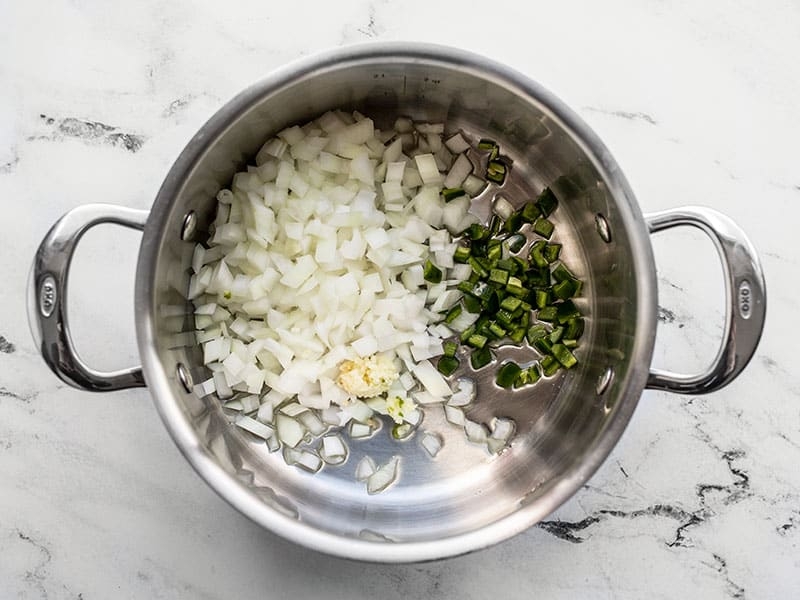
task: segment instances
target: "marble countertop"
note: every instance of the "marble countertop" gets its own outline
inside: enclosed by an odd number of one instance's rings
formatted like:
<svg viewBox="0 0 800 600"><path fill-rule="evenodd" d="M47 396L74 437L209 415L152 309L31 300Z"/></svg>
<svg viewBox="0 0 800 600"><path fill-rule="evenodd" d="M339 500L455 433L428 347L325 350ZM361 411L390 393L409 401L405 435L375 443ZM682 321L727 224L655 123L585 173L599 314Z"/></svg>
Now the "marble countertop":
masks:
<svg viewBox="0 0 800 600"><path fill-rule="evenodd" d="M795 364L800 183L796 150L800 136L800 7L789 2L696 3L649 0L643 2L491 3L491 14L465 10L464 2L383 1L234 3L147 0L133 3L33 0L0 5L0 190L4 215L0 262L0 471L0 598L98 599L113 598L531 598L789 598L800 589L800 371ZM469 49L506 63L543 84L575 109L602 137L623 168L645 212L691 203L713 206L743 225L761 254L769 292L769 318L759 350L746 371L730 386L709 396L687 397L646 391L623 439L590 483L545 522L494 548L443 562L402 566L357 564L307 551L258 528L227 505L201 481L176 449L143 389L96 395L67 388L47 370L30 337L24 292L34 250L51 224L66 210L88 202L109 202L147 208L172 162L199 126L234 93L289 60L331 47L376 39L433 41ZM675 230L653 238L659 272L659 325L654 365L687 371L711 361L721 335L724 297L721 274L712 245L699 234ZM88 234L76 257L69 299L77 348L93 364L107 369L137 363L132 296L138 234L103 227Z"/></svg>

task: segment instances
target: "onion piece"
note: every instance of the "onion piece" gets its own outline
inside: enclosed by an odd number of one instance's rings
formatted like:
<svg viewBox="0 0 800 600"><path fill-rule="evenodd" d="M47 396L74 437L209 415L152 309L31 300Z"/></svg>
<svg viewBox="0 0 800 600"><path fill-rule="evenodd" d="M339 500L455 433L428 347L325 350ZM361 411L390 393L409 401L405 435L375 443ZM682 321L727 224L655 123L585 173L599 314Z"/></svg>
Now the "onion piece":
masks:
<svg viewBox="0 0 800 600"><path fill-rule="evenodd" d="M305 434L304 428L294 419L284 414L278 414L275 419L277 433L280 440L289 447L294 448L303 438Z"/></svg>
<svg viewBox="0 0 800 600"><path fill-rule="evenodd" d="M420 443L432 458L438 454L444 444L442 436L437 433L427 432L422 437Z"/></svg>
<svg viewBox="0 0 800 600"><path fill-rule="evenodd" d="M249 432L265 440L266 440L274 436L275 432L273 428L247 416L241 416L236 419L235 424L236 426Z"/></svg>
<svg viewBox="0 0 800 600"><path fill-rule="evenodd" d="M425 184L437 184L441 182L441 176L435 158L432 154L421 154L414 157L414 158L420 177Z"/></svg>
<svg viewBox="0 0 800 600"><path fill-rule="evenodd" d="M493 203L492 208L493 212L504 220L506 220L513 214L514 208L512 204L504 197L498 195L495 199Z"/></svg>
<svg viewBox="0 0 800 600"><path fill-rule="evenodd" d="M487 185L486 181L474 175L470 174L466 178L462 184L462 188L472 197L476 197L485 189Z"/></svg>
<svg viewBox="0 0 800 600"><path fill-rule="evenodd" d="M329 435L322 438L322 442L320 445L319 453L322 459L327 463L337 465L342 463L346 460L348 452L346 445L340 436L336 435Z"/></svg>
<svg viewBox="0 0 800 600"><path fill-rule="evenodd" d="M390 459L387 463L377 468L375 472L367 478L367 490L368 494L377 494L387 489L390 485L396 481L398 474L398 469L400 458L396 456Z"/></svg>
<svg viewBox="0 0 800 600"><path fill-rule="evenodd" d="M471 378L461 377L456 382L456 390L451 397L447 404L450 406L461 407L471 404L476 395L475 383Z"/></svg>
<svg viewBox="0 0 800 600"><path fill-rule="evenodd" d="M447 139L444 143L447 148L454 154L460 154L467 151L471 148L470 144L463 136L460 131Z"/></svg>
<svg viewBox="0 0 800 600"><path fill-rule="evenodd" d="M374 433L374 429L368 424L362 423L355 421L350 421L349 433L350 437L354 439L362 439L370 437Z"/></svg>
<svg viewBox="0 0 800 600"><path fill-rule="evenodd" d="M412 372L429 393L436 397L445 398L452 395L452 390L444 378L429 361L424 360L414 366Z"/></svg>
<svg viewBox="0 0 800 600"><path fill-rule="evenodd" d="M466 419L464 425L465 432L468 440L475 443L485 443L488 438L487 430L483 424Z"/></svg>
<svg viewBox="0 0 800 600"><path fill-rule="evenodd" d="M376 472L376 466L372 458L368 456L364 456L357 465L355 471L355 478L359 481L365 481Z"/></svg>
<svg viewBox="0 0 800 600"><path fill-rule="evenodd" d="M461 187L462 185L473 170L473 166L468 157L464 154L459 154L444 180L443 184L445 188L452 188Z"/></svg>
<svg viewBox="0 0 800 600"><path fill-rule="evenodd" d="M506 441L512 437L516 428L516 424L512 419L499 417L494 417L490 423L491 434L490 438Z"/></svg>
<svg viewBox="0 0 800 600"><path fill-rule="evenodd" d="M464 413L460 408L447 405L444 406L445 417L447 421L455 425L460 426L464 426L466 419Z"/></svg>

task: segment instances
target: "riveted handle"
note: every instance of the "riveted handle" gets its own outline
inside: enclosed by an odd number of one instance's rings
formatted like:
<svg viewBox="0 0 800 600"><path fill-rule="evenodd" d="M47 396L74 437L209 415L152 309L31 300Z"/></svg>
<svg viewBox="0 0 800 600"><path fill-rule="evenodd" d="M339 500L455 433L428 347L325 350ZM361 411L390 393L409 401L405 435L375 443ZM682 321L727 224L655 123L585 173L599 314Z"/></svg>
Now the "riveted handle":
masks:
<svg viewBox="0 0 800 600"><path fill-rule="evenodd" d="M67 383L78 388L93 391L110 391L146 385L140 366L112 372L103 372L92 369L79 358L71 339L67 317L67 288L69 269L74 252L81 237L93 226L104 223L112 223L139 230L144 228L149 212L105 204L89 204L75 208L60 218L52 227L41 243L35 257L28 287L28 306L31 329L45 361L57 376Z"/></svg>
<svg viewBox="0 0 800 600"><path fill-rule="evenodd" d="M766 310L766 292L764 276L756 251L744 232L728 217L710 208L694 206L688 206L645 215L650 232L654 233L677 226L691 226L699 228L711 238L717 248L723 267L726 292L726 315L722 343L712 365L704 372L693 375L685 375L652 369L646 387L686 394L704 394L720 389L736 378L755 353L764 326Z"/></svg>

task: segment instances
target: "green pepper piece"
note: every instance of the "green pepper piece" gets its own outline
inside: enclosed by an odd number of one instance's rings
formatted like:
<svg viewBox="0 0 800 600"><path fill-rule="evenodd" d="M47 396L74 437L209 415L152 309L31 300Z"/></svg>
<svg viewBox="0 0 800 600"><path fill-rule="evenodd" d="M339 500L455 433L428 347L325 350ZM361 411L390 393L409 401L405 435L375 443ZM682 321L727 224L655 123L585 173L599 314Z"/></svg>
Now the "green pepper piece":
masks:
<svg viewBox="0 0 800 600"><path fill-rule="evenodd" d="M546 240L536 240L531 246L529 256L530 258L537 267L544 268L550 264L544 254L547 244Z"/></svg>
<svg viewBox="0 0 800 600"><path fill-rule="evenodd" d="M476 329L475 324L471 325L460 334L459 338L462 343L466 343L467 340L475 333Z"/></svg>
<svg viewBox="0 0 800 600"><path fill-rule="evenodd" d="M493 262L498 261L502 255L502 249L500 240L492 239L487 246L486 256L489 260Z"/></svg>
<svg viewBox="0 0 800 600"><path fill-rule="evenodd" d="M543 357L541 361L541 365L544 376L549 377L553 375L558 371L561 366L559 362L556 359L549 355Z"/></svg>
<svg viewBox="0 0 800 600"><path fill-rule="evenodd" d="M536 205L532 202L527 202L521 211L521 215L523 220L528 223L533 223L541 214L539 210Z"/></svg>
<svg viewBox="0 0 800 600"><path fill-rule="evenodd" d="M566 279L554 285L552 288L553 295L560 300L565 300L572 297L577 289L574 280Z"/></svg>
<svg viewBox="0 0 800 600"><path fill-rule="evenodd" d="M559 256L563 245L556 243L548 243L545 247L543 252L544 256L548 263L552 263L556 261Z"/></svg>
<svg viewBox="0 0 800 600"><path fill-rule="evenodd" d="M557 310L556 317L559 324L564 324L570 320L581 316L580 312L575 305L572 300L566 300L558 304L556 308Z"/></svg>
<svg viewBox="0 0 800 600"><path fill-rule="evenodd" d="M469 247L463 246L458 246L454 252L454 261L461 263L467 263L467 261L470 257L471 253Z"/></svg>
<svg viewBox="0 0 800 600"><path fill-rule="evenodd" d="M557 282L561 282L565 280L575 280L577 279L561 261L555 267L552 272L553 277Z"/></svg>
<svg viewBox="0 0 800 600"><path fill-rule="evenodd" d="M552 346L552 356L563 366L568 369L572 368L578 363L577 359L574 355L564 344L557 343Z"/></svg>
<svg viewBox="0 0 800 600"><path fill-rule="evenodd" d="M515 317L512 312L502 308L497 311L495 316L497 321L504 327L509 328L513 325Z"/></svg>
<svg viewBox="0 0 800 600"><path fill-rule="evenodd" d="M513 233L519 231L523 223L522 217L520 211L514 211L505 222L503 226L503 230L509 233Z"/></svg>
<svg viewBox="0 0 800 600"><path fill-rule="evenodd" d="M533 343L534 348L538 350L542 355L550 355L552 348L552 344L547 337L538 337Z"/></svg>
<svg viewBox="0 0 800 600"><path fill-rule="evenodd" d="M522 370L520 366L512 361L510 361L503 364L497 371L496 380L497 385L503 388L507 389L512 387L517 377Z"/></svg>
<svg viewBox="0 0 800 600"><path fill-rule="evenodd" d="M514 381L513 385L514 389L522 387L529 384L530 382L527 369L522 369Z"/></svg>
<svg viewBox="0 0 800 600"><path fill-rule="evenodd" d="M577 317L571 319L566 322L566 328L564 334L564 338L578 340L582 336L584 329L584 319Z"/></svg>
<svg viewBox="0 0 800 600"><path fill-rule="evenodd" d="M528 342L532 345L537 341L535 340L542 338L546 338L548 334L548 330L546 326L537 324L530 327L527 332L527 336Z"/></svg>
<svg viewBox="0 0 800 600"><path fill-rule="evenodd" d="M537 199L536 205L539 211L544 217L547 217L558 208L558 200L549 187L544 189Z"/></svg>
<svg viewBox="0 0 800 600"><path fill-rule="evenodd" d="M450 376L457 370L460 365L460 361L454 356L441 356L438 362L437 368L439 372L446 376Z"/></svg>
<svg viewBox="0 0 800 600"><path fill-rule="evenodd" d="M470 361L471 365L474 370L478 370L489 364L494 359L488 346L483 348L474 350L471 354Z"/></svg>
<svg viewBox="0 0 800 600"><path fill-rule="evenodd" d="M437 267L429 260L426 260L423 269L423 275L425 280L430 282L436 284L440 283L442 279L442 271Z"/></svg>
<svg viewBox="0 0 800 600"><path fill-rule="evenodd" d="M467 234L470 239L474 241L478 241L486 239L490 237L490 233L489 229L478 223L474 223L469 226Z"/></svg>
<svg viewBox="0 0 800 600"><path fill-rule="evenodd" d="M516 297L512 296L508 296L500 303L500 308L512 312L519 308L523 303L523 301Z"/></svg>
<svg viewBox="0 0 800 600"><path fill-rule="evenodd" d="M482 305L479 299L475 297L470 295L463 296L463 303L465 308L469 313L476 314L482 312Z"/></svg>
<svg viewBox="0 0 800 600"><path fill-rule="evenodd" d="M509 279L509 272L505 270L497 268L492 268L489 273L489 281L496 283L503 286L507 284Z"/></svg>
<svg viewBox="0 0 800 600"><path fill-rule="evenodd" d="M518 344L522 342L526 335L526 329L524 326L520 326L509 332L508 336L512 341Z"/></svg>
<svg viewBox="0 0 800 600"><path fill-rule="evenodd" d="M472 269L474 273L478 274L479 277L483 278L488 276L488 272L479 261L477 257L472 256L467 259L467 264L469 264Z"/></svg>
<svg viewBox="0 0 800 600"><path fill-rule="evenodd" d="M487 167L486 178L489 180L499 184L503 183L505 179L507 171L506 165L501 161L497 159L490 159Z"/></svg>
<svg viewBox="0 0 800 600"><path fill-rule="evenodd" d="M446 188L442 190L441 194L445 202L449 202L454 199L465 195L465 191L461 188L456 187L454 188Z"/></svg>
<svg viewBox="0 0 800 600"><path fill-rule="evenodd" d="M506 335L507 331L501 326L496 322L492 322L489 327L489 330L493 337L498 340L503 339Z"/></svg>
<svg viewBox="0 0 800 600"><path fill-rule="evenodd" d="M523 235L519 234L515 234L507 237L506 243L508 250L512 253L516 253L520 251L525 245L526 239Z"/></svg>
<svg viewBox="0 0 800 600"><path fill-rule="evenodd" d="M538 309L542 309L550 304L551 296L550 289L535 289L535 303Z"/></svg>
<svg viewBox="0 0 800 600"><path fill-rule="evenodd" d="M560 341L564 333L565 328L563 326L555 327L548 337L549 341L554 344Z"/></svg>
<svg viewBox="0 0 800 600"><path fill-rule="evenodd" d="M451 340L447 340L442 343L444 356L454 357L456 353L458 348L458 343Z"/></svg>
<svg viewBox="0 0 800 600"><path fill-rule="evenodd" d="M538 362L534 362L534 363L530 365L527 369L527 373L529 384L535 383L539 380L541 376L540 367Z"/></svg>
<svg viewBox="0 0 800 600"><path fill-rule="evenodd" d="M444 320L445 323L449 324L453 322L462 312L462 305L458 304L453 305L446 314Z"/></svg>
<svg viewBox="0 0 800 600"><path fill-rule="evenodd" d="M554 306L547 306L538 310L537 316L539 320L547 322L552 322L556 320L558 315L558 307Z"/></svg>
<svg viewBox="0 0 800 600"><path fill-rule="evenodd" d="M539 217L534 223L532 227L533 231L539 235L549 240L555 228L554 224L551 221L544 217Z"/></svg>
<svg viewBox="0 0 800 600"><path fill-rule="evenodd" d="M473 333L466 341L466 343L473 348L480 349L484 348L489 339L486 336L479 333Z"/></svg>

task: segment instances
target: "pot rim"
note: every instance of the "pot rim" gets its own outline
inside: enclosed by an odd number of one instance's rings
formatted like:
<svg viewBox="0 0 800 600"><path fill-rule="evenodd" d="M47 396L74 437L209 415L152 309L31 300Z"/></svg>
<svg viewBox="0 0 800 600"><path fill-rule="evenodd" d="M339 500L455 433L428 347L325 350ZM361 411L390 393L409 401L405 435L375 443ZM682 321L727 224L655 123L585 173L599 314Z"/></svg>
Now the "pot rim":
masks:
<svg viewBox="0 0 800 600"><path fill-rule="evenodd" d="M469 71L525 97L535 98L554 121L567 131L598 170L617 204L631 244L638 299L635 332L656 331L657 280L649 233L631 188L607 148L583 120L555 96L522 74L495 61L467 51L433 44L400 42L370 42L331 50L292 62L242 91L218 110L193 136L169 171L155 199L142 239L136 274L135 309L138 344L146 381L158 412L176 445L198 474L229 504L263 527L295 543L338 557L374 562L413 562L439 559L464 554L496 544L526 530L561 506L593 475L615 447L630 420L647 381L655 336L636 334L625 378L615 381L620 393L612 416L590 452L548 486L540 498L497 521L472 531L436 540L390 543L343 537L316 528L274 510L252 494L245 485L223 469L202 446L170 389L176 380L175 373L167 373L157 356L154 329L155 299L154 272L158 257L157 250L165 233L170 206L190 173L210 146L241 115L266 96L300 78L351 64L382 61L422 61L453 66Z"/></svg>

